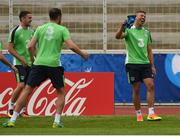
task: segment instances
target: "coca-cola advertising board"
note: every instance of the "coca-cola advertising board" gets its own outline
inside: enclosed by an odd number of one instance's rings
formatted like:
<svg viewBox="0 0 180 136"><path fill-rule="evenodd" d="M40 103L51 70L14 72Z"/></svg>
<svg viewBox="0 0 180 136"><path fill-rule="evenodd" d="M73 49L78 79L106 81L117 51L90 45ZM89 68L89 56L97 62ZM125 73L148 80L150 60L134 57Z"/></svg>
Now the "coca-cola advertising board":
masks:
<svg viewBox="0 0 180 136"><path fill-rule="evenodd" d="M82 115L110 115L114 113L114 74L111 72L65 72L65 86L66 90L65 105L62 115L73 115L77 116ZM57 99L56 96L56 92L51 83L50 80L45 80L40 86L35 89L29 98L26 108L28 115L42 115L49 116L55 114L55 103ZM6 116L7 111L8 107L8 103L11 97L12 93L16 86L16 82L14 73L2 72L0 75L0 116Z"/></svg>

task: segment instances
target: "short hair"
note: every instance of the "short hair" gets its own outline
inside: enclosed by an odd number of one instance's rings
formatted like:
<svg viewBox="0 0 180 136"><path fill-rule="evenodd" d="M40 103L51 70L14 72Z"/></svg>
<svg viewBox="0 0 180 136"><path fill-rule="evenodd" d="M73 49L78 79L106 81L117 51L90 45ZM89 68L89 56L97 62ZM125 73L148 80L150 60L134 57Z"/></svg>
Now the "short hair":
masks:
<svg viewBox="0 0 180 136"><path fill-rule="evenodd" d="M136 10L136 15L138 13L142 13L146 14L146 12L142 10L138 10L137 12Z"/></svg>
<svg viewBox="0 0 180 136"><path fill-rule="evenodd" d="M23 21L21 19L27 15L28 14L33 14L29 11L22 11L19 13L19 17L20 21Z"/></svg>
<svg viewBox="0 0 180 136"><path fill-rule="evenodd" d="M61 9L55 8L51 8L49 11L49 17L51 20L55 20L60 16L61 18L62 14Z"/></svg>

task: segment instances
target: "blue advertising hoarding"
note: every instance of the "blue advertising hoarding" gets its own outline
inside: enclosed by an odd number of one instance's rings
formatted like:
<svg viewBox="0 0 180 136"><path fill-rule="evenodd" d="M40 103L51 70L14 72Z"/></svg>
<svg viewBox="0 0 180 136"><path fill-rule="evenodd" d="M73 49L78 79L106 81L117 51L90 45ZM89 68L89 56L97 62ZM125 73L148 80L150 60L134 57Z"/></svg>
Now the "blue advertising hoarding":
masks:
<svg viewBox="0 0 180 136"><path fill-rule="evenodd" d="M131 103L132 101L132 95L131 87L128 83L124 65L125 61L125 55L123 54L91 54L89 58L89 60L85 61L79 56L74 54L63 54L61 57L62 64L64 67L66 72L114 72L115 79L113 80L115 81L114 85L115 103ZM155 54L154 57L155 65L157 70L157 74L154 79L155 83L155 102L160 103L179 103L180 101L180 54ZM141 90L141 102L146 102L146 89L144 85L142 85ZM2 72L6 72L10 71L10 69L1 63L0 64L0 71ZM12 63L12 56L8 54L6 56Z"/></svg>

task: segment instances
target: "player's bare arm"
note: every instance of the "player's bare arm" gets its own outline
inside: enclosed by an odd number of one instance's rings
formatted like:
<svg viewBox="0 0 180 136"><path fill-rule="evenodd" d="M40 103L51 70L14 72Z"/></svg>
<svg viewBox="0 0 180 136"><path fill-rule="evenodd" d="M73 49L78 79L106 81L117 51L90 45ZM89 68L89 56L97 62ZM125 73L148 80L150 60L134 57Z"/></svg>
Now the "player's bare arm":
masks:
<svg viewBox="0 0 180 136"><path fill-rule="evenodd" d="M81 51L81 49L70 39L66 41L65 42L65 43L69 49L70 49L74 52L78 54L84 58L86 60L87 60L89 56L87 52L83 51Z"/></svg>
<svg viewBox="0 0 180 136"><path fill-rule="evenodd" d="M118 39L123 39L125 36L124 32L126 23L127 23L127 20L126 20L121 24L120 25L120 26L117 31L115 36L117 40Z"/></svg>
<svg viewBox="0 0 180 136"><path fill-rule="evenodd" d="M8 43L8 44L7 48L9 53L11 54L20 61L23 66L27 66L29 64L27 64L25 59L23 58L25 57L20 56L14 48L14 44L12 43Z"/></svg>
<svg viewBox="0 0 180 136"><path fill-rule="evenodd" d="M34 57L36 53L36 47L37 39L34 37L33 37L30 42L28 48L28 49L30 53L30 57L32 64L34 61Z"/></svg>
<svg viewBox="0 0 180 136"><path fill-rule="evenodd" d="M148 56L152 70L153 74L156 74L156 70L154 64L154 59L152 51L152 46L150 45L149 44L147 48L148 52Z"/></svg>
<svg viewBox="0 0 180 136"><path fill-rule="evenodd" d="M18 71L16 67L10 63L8 61L0 51L0 58L1 62L2 62L6 65L10 67L13 71L17 73Z"/></svg>

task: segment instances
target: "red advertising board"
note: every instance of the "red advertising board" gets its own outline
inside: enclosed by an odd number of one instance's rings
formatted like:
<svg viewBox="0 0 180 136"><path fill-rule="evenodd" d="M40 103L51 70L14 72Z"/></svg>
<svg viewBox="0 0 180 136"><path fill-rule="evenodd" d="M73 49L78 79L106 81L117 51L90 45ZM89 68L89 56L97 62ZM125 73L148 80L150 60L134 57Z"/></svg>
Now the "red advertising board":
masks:
<svg viewBox="0 0 180 136"><path fill-rule="evenodd" d="M114 74L111 72L66 72L65 75L65 86L66 90L65 105L62 115L73 115L77 116L82 115L110 115L114 113ZM44 81L39 87L37 87L29 98L27 106L27 111L29 115L43 115L47 116L55 114L55 108L56 94L55 90L49 80ZM15 77L13 73L0 73L0 116L6 115L9 101L13 90L16 86Z"/></svg>

